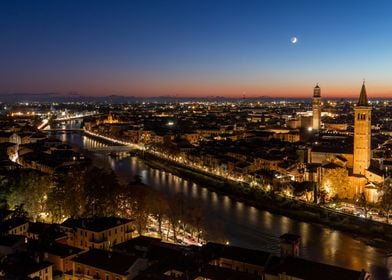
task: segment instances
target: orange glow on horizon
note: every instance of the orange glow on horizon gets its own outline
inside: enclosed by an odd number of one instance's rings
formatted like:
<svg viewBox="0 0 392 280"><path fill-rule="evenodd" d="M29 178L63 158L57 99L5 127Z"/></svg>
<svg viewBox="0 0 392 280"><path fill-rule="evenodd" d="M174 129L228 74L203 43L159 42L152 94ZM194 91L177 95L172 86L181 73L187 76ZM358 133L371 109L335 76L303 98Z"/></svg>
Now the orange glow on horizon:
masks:
<svg viewBox="0 0 392 280"><path fill-rule="evenodd" d="M88 82L81 84L75 84L70 87L69 85L59 84L48 89L43 89L39 87L19 88L13 92L29 92L34 93L51 92L55 92L67 95L69 92L76 92L80 95L89 96L101 96L116 95L142 97L156 97L160 96L183 97L214 97L218 96L230 98L252 98L261 97L294 98L311 98L313 94L313 88L317 82L312 84L302 81L298 82L292 81L285 83L277 83L274 81L268 84L255 81L210 81L162 81L152 80L149 82L145 80L133 81L119 79L111 84L104 80L100 81ZM320 83L321 91L321 98L358 98L361 87L361 82L341 84L331 84L326 82ZM371 83L366 83L367 92L370 99L375 98L392 98L392 85L375 85Z"/></svg>
<svg viewBox="0 0 392 280"><path fill-rule="evenodd" d="M207 97L218 96L230 98L253 98L257 97L298 98L311 98L313 94L313 87L305 86L294 86L290 85L282 86L268 86L264 87L260 86L232 85L224 85L202 84L198 85L186 84L182 84L172 85L169 84L165 85L155 85L134 87L128 90L124 89L112 90L94 89L86 90L86 94L104 96L110 93L127 96L146 97L168 96L177 97ZM320 85L322 98L358 98L360 91L360 85L356 87L350 86L335 86L329 87ZM372 87L367 84L367 91L369 98L392 98L392 87Z"/></svg>

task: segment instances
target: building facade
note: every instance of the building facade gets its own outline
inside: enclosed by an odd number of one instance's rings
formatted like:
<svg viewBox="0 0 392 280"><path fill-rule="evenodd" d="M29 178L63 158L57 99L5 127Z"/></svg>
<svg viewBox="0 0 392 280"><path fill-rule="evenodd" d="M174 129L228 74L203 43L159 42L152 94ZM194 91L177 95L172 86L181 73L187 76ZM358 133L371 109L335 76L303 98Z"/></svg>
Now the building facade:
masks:
<svg viewBox="0 0 392 280"><path fill-rule="evenodd" d="M67 244L82 249L107 249L116 244L124 242L132 238L132 233L134 230L132 220L113 217L96 217L98 218L84 219L76 219L70 218L61 224L61 228L67 235Z"/></svg>

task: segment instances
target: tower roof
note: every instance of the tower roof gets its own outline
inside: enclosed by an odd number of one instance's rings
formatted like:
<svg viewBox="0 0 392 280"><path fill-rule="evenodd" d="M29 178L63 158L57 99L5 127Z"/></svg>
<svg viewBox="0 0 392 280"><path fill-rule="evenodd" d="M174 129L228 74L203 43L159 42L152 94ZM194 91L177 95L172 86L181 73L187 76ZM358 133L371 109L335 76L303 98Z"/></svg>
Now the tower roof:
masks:
<svg viewBox="0 0 392 280"><path fill-rule="evenodd" d="M363 83L361 90L359 99L357 105L358 106L369 106L368 99L365 86L365 83Z"/></svg>
<svg viewBox="0 0 392 280"><path fill-rule="evenodd" d="M321 97L320 92L321 90L318 84L318 82L314 88L313 95L313 97Z"/></svg>

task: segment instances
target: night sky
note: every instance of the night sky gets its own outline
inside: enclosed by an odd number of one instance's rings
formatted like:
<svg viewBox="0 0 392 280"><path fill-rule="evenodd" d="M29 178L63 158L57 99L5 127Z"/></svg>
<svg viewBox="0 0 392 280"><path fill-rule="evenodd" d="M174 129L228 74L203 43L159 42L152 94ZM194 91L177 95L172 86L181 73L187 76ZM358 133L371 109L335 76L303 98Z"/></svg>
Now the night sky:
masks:
<svg viewBox="0 0 392 280"><path fill-rule="evenodd" d="M0 94L19 92L57 92L62 93L77 92L84 95L105 95L114 94L144 96L172 95L181 96L310 96L314 85L319 81L323 96L358 96L363 78L365 77L369 96L392 96L392 1L332 0L319 1L279 0L236 1L226 0L158 0L101 1L75 0L51 1L29 0L0 0ZM294 35L299 39L295 45L289 41Z"/></svg>

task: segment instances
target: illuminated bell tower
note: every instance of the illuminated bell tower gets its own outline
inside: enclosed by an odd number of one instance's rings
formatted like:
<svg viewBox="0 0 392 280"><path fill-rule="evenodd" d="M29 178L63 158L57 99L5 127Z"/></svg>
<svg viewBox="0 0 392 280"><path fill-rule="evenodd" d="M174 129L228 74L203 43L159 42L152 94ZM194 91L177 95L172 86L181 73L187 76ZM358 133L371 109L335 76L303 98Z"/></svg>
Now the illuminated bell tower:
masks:
<svg viewBox="0 0 392 280"><path fill-rule="evenodd" d="M316 133L320 130L321 124L321 97L320 88L317 83L317 85L314 88L312 103L312 109L313 113L312 118L312 130Z"/></svg>
<svg viewBox="0 0 392 280"><path fill-rule="evenodd" d="M370 166L371 152L371 106L369 105L365 85L365 83L363 83L361 90L359 99L357 104L354 108L354 147L353 154L354 158L353 169L353 173L359 175L364 175L366 169Z"/></svg>

